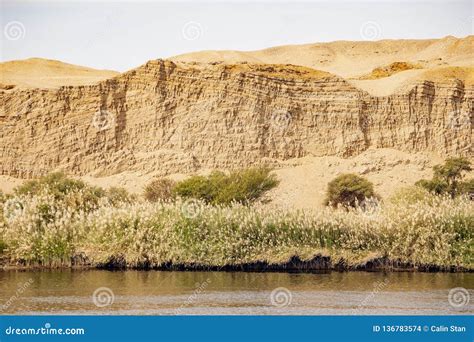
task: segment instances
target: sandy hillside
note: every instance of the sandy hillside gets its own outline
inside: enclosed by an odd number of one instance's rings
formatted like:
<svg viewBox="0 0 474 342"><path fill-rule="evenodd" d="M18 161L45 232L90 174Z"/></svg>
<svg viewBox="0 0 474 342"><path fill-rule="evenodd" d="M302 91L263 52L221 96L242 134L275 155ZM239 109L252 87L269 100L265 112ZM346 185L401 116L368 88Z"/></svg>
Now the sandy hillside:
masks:
<svg viewBox="0 0 474 342"><path fill-rule="evenodd" d="M384 199L389 197L400 188L413 185L418 180L424 178L432 178L432 166L442 162L442 158L428 153L411 154L391 149L370 149L355 157L346 159L335 157L309 157L287 162L288 166L275 171L281 181L279 186L270 192L271 206L305 209L322 207L328 183L336 176L345 173L356 173L362 175L372 182L377 193Z"/></svg>
<svg viewBox="0 0 474 342"><path fill-rule="evenodd" d="M374 95L382 96L394 93L419 80L439 80L441 74L446 80L451 78L445 76L454 76L471 83L474 64L474 36L459 38L449 36L441 39L421 40L384 40L372 42L361 41L361 42L342 41L301 45L292 45L275 47L257 51L204 51L180 55L170 58L175 61L200 62L204 63L222 61L227 63L236 62L269 63L278 64L296 64L332 73L345 78L354 85ZM403 62L417 65L419 69L405 70L382 78L366 80L359 80L363 76L372 73L374 69L387 67L396 62ZM446 73L446 67L458 67L457 75Z"/></svg>
<svg viewBox="0 0 474 342"><path fill-rule="evenodd" d="M412 185L418 180L424 178L431 178L433 166L443 162L442 158L433 154L423 153L411 154L391 149L370 149L355 157L346 159L338 157L306 157L287 161L285 166L275 171L280 182L279 186L270 192L267 197L270 201L267 205L278 208L301 209L322 208L328 182L338 175L344 173L358 173L372 181L378 194L384 199L390 197L394 192L403 187ZM139 173L123 172L112 176L100 177L84 176L80 178L88 183L106 188L114 186L123 187L132 193L141 194L144 188L155 176L151 173ZM0 190L8 193L12 191L14 187L20 185L23 181L12 177L0 176ZM177 181L187 177L182 174L175 174L168 177ZM207 174L211 170L202 170L199 174Z"/></svg>
<svg viewBox="0 0 474 342"><path fill-rule="evenodd" d="M76 85L84 85L91 84L120 74L116 71L104 70L100 70L64 63L59 61L37 58L31 58L24 60L12 61L0 63L0 87L4 89L9 89L15 87L44 88L57 88L61 86Z"/></svg>

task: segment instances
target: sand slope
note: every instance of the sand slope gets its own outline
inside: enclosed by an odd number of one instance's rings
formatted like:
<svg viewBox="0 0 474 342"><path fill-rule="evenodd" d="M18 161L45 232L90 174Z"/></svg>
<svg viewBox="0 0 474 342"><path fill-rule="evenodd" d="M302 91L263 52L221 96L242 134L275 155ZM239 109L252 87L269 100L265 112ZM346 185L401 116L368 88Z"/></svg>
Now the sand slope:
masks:
<svg viewBox="0 0 474 342"><path fill-rule="evenodd" d="M15 88L19 87L24 88L57 88L61 86L88 85L106 79L113 77L120 73L108 70L100 70L64 63L59 61L37 58L31 58L24 60L12 61L0 63L0 88L7 89Z"/></svg>
<svg viewBox="0 0 474 342"><path fill-rule="evenodd" d="M372 181L378 194L385 200L401 187L412 185L421 178L431 178L433 166L443 162L441 157L427 153L420 153L412 154L391 149L370 149L355 157L346 159L338 157L306 157L287 161L285 166L274 171L280 181L279 185L266 196L269 201L266 205L278 208L293 209L322 208L328 182L338 175L344 173L358 173ZM124 187L132 193L141 194L145 186L154 178L154 174L145 172L141 173L123 172L112 176L100 177L84 176L80 178L88 183L106 188L114 186ZM0 190L9 193L24 181L12 177L0 175ZM167 177L176 180L187 178L185 174L174 174ZM199 174L208 174L211 170L201 170Z"/></svg>
<svg viewBox="0 0 474 342"><path fill-rule="evenodd" d="M257 51L204 51L180 55L170 58L174 61L195 62L206 63L220 61L228 63L243 62L282 64L296 64L332 73L347 79L355 86L378 96L388 95L401 90L419 80L440 80L440 74L442 79L456 78L472 83L474 62L474 36L459 38L449 36L441 39L419 40L384 40L372 42L361 41L357 42L345 41L299 45L280 46ZM369 80L359 80L360 77L371 73L374 69L387 66L396 62L404 62L418 64L421 69L403 71L384 78ZM457 73L446 72L446 67L458 67Z"/></svg>

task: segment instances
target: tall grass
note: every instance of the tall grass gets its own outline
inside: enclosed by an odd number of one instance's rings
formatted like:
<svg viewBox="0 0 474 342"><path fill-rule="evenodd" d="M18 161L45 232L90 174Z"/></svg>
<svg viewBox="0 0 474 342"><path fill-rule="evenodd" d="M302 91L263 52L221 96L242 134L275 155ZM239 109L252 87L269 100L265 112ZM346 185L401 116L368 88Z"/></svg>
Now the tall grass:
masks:
<svg viewBox="0 0 474 342"><path fill-rule="evenodd" d="M121 258L129 266L158 266L165 263L217 266L259 261L283 262L295 254L305 259L322 252L335 258L358 259L371 254L418 264L455 265L471 267L473 262L474 202L462 197L454 199L430 195L429 200L403 200L389 201L373 210L326 208L319 211L300 211L284 212L266 207L235 204L228 206L217 206L193 201L191 215L188 201L150 203L142 202L117 204L103 199L93 208L80 206L82 191L61 198L47 192L30 195L17 195L5 200L0 217L0 239L3 245L3 257L13 263L68 266L73 255L83 251L95 265L104 263L113 258Z"/></svg>

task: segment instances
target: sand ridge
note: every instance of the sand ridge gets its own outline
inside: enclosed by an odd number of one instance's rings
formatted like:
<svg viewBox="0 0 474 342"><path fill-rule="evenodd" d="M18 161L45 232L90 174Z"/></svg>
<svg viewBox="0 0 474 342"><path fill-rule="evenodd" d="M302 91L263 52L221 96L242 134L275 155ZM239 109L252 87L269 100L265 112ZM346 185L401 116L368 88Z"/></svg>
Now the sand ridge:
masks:
<svg viewBox="0 0 474 342"><path fill-rule="evenodd" d="M447 82L455 78L472 85L474 61L474 35L463 38L457 38L450 36L441 39L411 40L351 41L340 41L325 43L280 46L256 51L201 51L176 56L169 58L174 61L207 63L219 61L228 63L249 62L247 63L295 64L331 73L344 78L353 85L374 95L379 96L389 95L403 90L419 81L432 80ZM415 64L418 68L411 68L395 73L388 77L365 80L359 78L372 73L379 68L386 68L395 63ZM457 72L448 72L448 67L455 67Z"/></svg>
<svg viewBox="0 0 474 342"><path fill-rule="evenodd" d="M8 90L15 88L58 88L62 86L75 86L91 84L113 77L119 74L118 72L109 70L100 70L79 66L58 61L39 58L30 58L30 59L11 61L0 63L0 89Z"/></svg>

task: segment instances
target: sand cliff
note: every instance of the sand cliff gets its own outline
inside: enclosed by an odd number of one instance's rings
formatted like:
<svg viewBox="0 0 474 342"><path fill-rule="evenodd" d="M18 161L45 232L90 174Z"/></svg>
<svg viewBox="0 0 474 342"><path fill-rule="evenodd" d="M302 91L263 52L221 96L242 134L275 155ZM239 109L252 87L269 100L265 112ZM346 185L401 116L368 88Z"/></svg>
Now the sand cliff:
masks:
<svg viewBox="0 0 474 342"><path fill-rule="evenodd" d="M418 153L436 156L423 163L429 174L430 161L456 155L473 156L474 88L472 80L472 69L465 60L474 39L469 37L455 42L448 38L449 46L441 49L438 42L420 41L404 50L413 52L422 44L425 49L416 55L428 57L426 50L445 51L447 64L442 66L425 64L420 70L405 70L381 79L359 80L344 72L337 73L336 62L343 55L337 52L328 67L311 65L272 50L259 54L272 57L238 61L215 58L213 62L194 56L183 56L168 60L155 60L128 72L91 83L56 87L16 86L0 91L0 175L18 178L32 178L60 168L76 176L112 177L117 174L142 175L188 174L213 169L232 169L257 165L267 165L281 169L313 158L354 158L375 149L411 154ZM415 71L417 75L395 92L382 96L363 88ZM363 62L357 74L361 76L400 57L388 58L384 49L383 57L372 63ZM360 52L367 43L340 42L342 52L351 44ZM359 87L356 82L366 82L364 87Z"/></svg>

